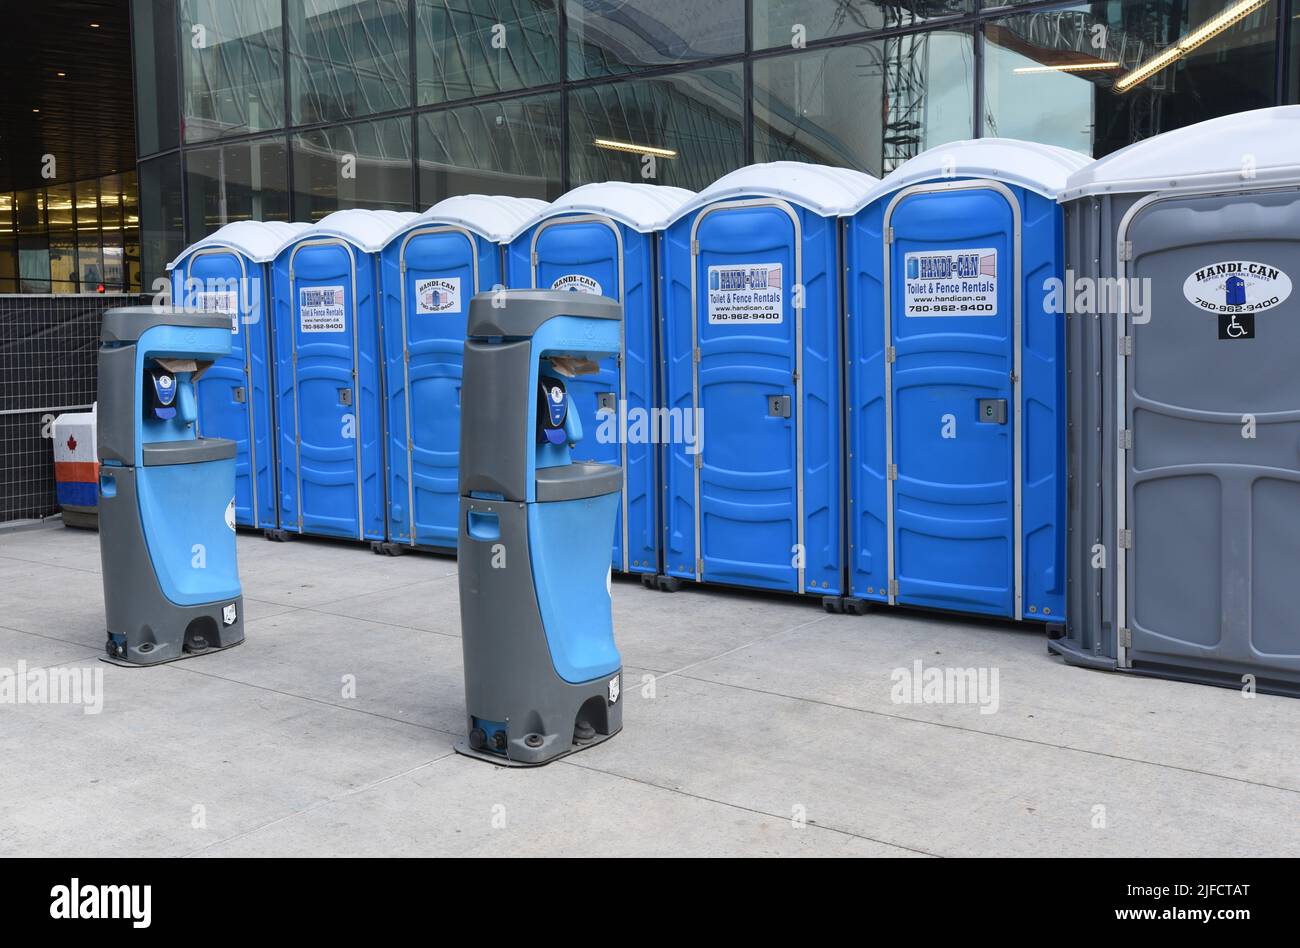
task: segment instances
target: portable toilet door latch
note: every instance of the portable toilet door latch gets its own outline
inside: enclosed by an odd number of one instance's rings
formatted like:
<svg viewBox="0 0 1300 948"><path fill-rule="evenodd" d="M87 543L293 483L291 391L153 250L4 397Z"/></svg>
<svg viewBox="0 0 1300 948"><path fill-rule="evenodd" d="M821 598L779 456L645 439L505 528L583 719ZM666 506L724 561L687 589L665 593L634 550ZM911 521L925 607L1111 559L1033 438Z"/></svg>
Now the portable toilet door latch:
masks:
<svg viewBox="0 0 1300 948"><path fill-rule="evenodd" d="M789 395L767 395L768 408L767 413L768 417L773 417L787 419L791 418L791 399Z"/></svg>

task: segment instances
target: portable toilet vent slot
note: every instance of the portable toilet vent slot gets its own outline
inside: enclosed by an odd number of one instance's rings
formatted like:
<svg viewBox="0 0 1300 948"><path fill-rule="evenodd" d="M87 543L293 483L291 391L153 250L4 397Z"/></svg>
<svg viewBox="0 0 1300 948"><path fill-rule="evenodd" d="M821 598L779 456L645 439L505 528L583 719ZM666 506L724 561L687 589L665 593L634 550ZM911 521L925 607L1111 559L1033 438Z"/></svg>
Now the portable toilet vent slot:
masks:
<svg viewBox="0 0 1300 948"><path fill-rule="evenodd" d="M658 393L656 331L658 306L657 245L662 227L691 193L680 188L619 182L583 185L565 194L538 214L512 238L507 251L507 284L513 288L540 288L610 297L623 305L623 340L619 351L602 360L599 373L571 380L568 395L588 435L576 450L578 458L620 466L626 478L611 557L614 569L653 577L660 564L658 447L649 428Z"/></svg>
<svg viewBox="0 0 1300 948"><path fill-rule="evenodd" d="M454 550L457 542L457 478L463 350L470 299L477 293L503 287L502 244L547 206L542 200L466 194L439 202L390 237L380 256L385 368L385 418L387 426L387 542L373 544L376 551L394 554L411 547Z"/></svg>
<svg viewBox="0 0 1300 948"><path fill-rule="evenodd" d="M1069 511L1070 599L1066 634L1048 645L1071 663L1281 693L1300 695L1300 631L1294 604L1300 512L1300 376L1295 369L1300 337L1300 105L1236 113L1159 135L1116 152L1071 175L1063 195L1070 266L1079 279L1127 288L1129 305L1117 311L1069 319L1071 457L1077 467ZM1242 174L1242 155L1251 156L1251 174Z"/></svg>

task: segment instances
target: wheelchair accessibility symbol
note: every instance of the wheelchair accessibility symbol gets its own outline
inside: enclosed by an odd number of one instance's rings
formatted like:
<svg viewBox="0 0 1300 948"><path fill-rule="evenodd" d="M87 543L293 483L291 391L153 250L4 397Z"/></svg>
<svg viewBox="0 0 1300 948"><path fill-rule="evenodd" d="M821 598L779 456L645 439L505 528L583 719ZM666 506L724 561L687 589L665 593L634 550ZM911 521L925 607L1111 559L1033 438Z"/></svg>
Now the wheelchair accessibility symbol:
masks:
<svg viewBox="0 0 1300 948"><path fill-rule="evenodd" d="M1218 314L1219 334L1219 340L1251 339L1255 338L1255 325L1253 313Z"/></svg>

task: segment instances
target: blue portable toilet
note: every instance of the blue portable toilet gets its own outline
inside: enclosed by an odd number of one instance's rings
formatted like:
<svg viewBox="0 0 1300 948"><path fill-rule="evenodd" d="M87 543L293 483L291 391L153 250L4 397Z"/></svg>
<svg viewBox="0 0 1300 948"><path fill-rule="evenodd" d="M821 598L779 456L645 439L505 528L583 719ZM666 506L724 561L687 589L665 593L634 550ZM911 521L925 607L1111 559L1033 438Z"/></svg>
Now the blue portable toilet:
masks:
<svg viewBox="0 0 1300 948"><path fill-rule="evenodd" d="M385 540L382 385L383 361L380 343L379 252L392 234L417 216L411 212L351 209L334 212L300 234L277 255L273 265L273 282L280 529L276 535L305 534L373 541Z"/></svg>
<svg viewBox="0 0 1300 948"><path fill-rule="evenodd" d="M843 513L841 292L838 217L868 194L878 179L854 170L783 161L745 167L724 176L679 210L663 241L665 409L695 433L695 438L671 438L665 448L664 586L681 579L823 596L836 609L843 592Z"/></svg>
<svg viewBox="0 0 1300 948"><path fill-rule="evenodd" d="M269 321L270 265L281 248L310 225L302 223L241 221L228 224L189 247L167 266L171 279L173 305L191 312L222 312L231 316L231 353L216 360L195 385L198 405L197 435L234 441L236 478L235 511L237 525L261 529L277 528L272 394L272 356Z"/></svg>
<svg viewBox="0 0 1300 948"><path fill-rule="evenodd" d="M660 560L656 459L653 425L656 406L657 241L664 225L693 192L678 188L626 182L584 184L560 197L517 234L507 247L507 283L509 287L565 290L608 296L624 304L623 345L620 355L601 360L599 372L576 377L568 382L570 404L578 411L584 431L592 432L575 448L574 459L621 466L625 482L613 542L612 567L626 573L657 574Z"/></svg>
<svg viewBox="0 0 1300 948"><path fill-rule="evenodd" d="M1092 160L1080 154L1044 144L992 138L951 143L929 150L898 167L854 212L846 224L849 478L849 601L913 605L971 613L1063 623L1066 597L1066 499L1065 310L1050 311L1065 292L1063 214L1055 201L1069 175Z"/></svg>
<svg viewBox="0 0 1300 948"><path fill-rule="evenodd" d="M455 550L457 543L458 467L462 362L470 297L503 285L502 244L548 205L541 200L476 194L452 197L439 202L390 237L381 254L381 274L387 439L388 542L374 545L377 552L395 553L410 546Z"/></svg>

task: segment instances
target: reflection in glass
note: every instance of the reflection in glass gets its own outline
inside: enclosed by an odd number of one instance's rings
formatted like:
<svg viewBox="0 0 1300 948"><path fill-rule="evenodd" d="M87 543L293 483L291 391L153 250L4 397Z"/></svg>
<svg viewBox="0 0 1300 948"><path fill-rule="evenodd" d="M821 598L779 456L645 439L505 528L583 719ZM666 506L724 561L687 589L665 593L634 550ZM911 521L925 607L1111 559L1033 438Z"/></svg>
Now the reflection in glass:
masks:
<svg viewBox="0 0 1300 948"><path fill-rule="evenodd" d="M125 256L123 239L121 232L111 233L106 232L103 236L102 248L104 281L106 289L110 291L127 288L127 262Z"/></svg>
<svg viewBox="0 0 1300 948"><path fill-rule="evenodd" d="M553 93L447 109L421 115L419 131L419 205L425 208L448 196L473 192L553 199L561 194L561 130L559 93Z"/></svg>
<svg viewBox="0 0 1300 948"><path fill-rule="evenodd" d="M51 233L49 240L49 252L50 282L49 289L42 292L65 293L76 293L78 288L77 243L75 234L71 232ZM96 285L92 284L86 290L93 291Z"/></svg>
<svg viewBox="0 0 1300 948"><path fill-rule="evenodd" d="M1277 0L1231 0L1209 3L1181 0L1160 4L1131 2L1094 4L1012 15L989 22L985 28L985 133L1055 144L1100 157L1137 140L1220 115L1273 105L1275 94ZM1206 36L1205 26L1224 14L1245 16L1216 35Z"/></svg>
<svg viewBox="0 0 1300 948"><path fill-rule="evenodd" d="M71 183L49 187L46 193L47 222L49 230L71 231L74 226L73 189Z"/></svg>
<svg viewBox="0 0 1300 948"><path fill-rule="evenodd" d="M280 0L179 0L184 128L187 143L283 126L282 32Z"/></svg>
<svg viewBox="0 0 1300 948"><path fill-rule="evenodd" d="M284 137L269 138L221 146L186 150L186 174L188 226L188 240L196 240L235 220L284 221L289 219L289 200L287 180L287 157Z"/></svg>
<svg viewBox="0 0 1300 948"><path fill-rule="evenodd" d="M605 180L622 180L700 189L744 163L743 74L738 64L663 77L582 88L569 93L570 186Z"/></svg>
<svg viewBox="0 0 1300 948"><path fill-rule="evenodd" d="M404 116L377 121L357 123L301 133L293 137L294 215L298 220L313 222L336 210L344 208L366 208L410 210L412 205L411 119Z"/></svg>
<svg viewBox="0 0 1300 948"><path fill-rule="evenodd" d="M82 292L96 292L101 285L108 289L108 282L103 263L103 254L97 233L86 234L78 235L77 247L78 273Z"/></svg>
<svg viewBox="0 0 1300 948"><path fill-rule="evenodd" d="M755 161L794 160L851 167L881 176L927 148L971 136L973 127L973 36L969 32L940 30L762 59L754 63L754 127Z"/></svg>
<svg viewBox="0 0 1300 948"><path fill-rule="evenodd" d="M140 162L137 169L139 180L139 209L143 291L152 293L154 281L165 277L165 265L183 250L185 243L183 228L181 189L181 164L179 155L169 155Z"/></svg>
<svg viewBox="0 0 1300 948"><path fill-rule="evenodd" d="M140 156L147 156L176 147L179 143L180 129L177 83L177 37L175 0L132 0L131 13L137 149Z"/></svg>
<svg viewBox="0 0 1300 948"><path fill-rule="evenodd" d="M94 292L103 281L107 291L139 289L140 267L138 201L134 171L14 193L0 193L0 292L68 293ZM79 263L79 253L93 267L90 277ZM115 271L109 264L110 259L118 264ZM14 239L21 232L22 242Z"/></svg>
<svg viewBox="0 0 1300 948"><path fill-rule="evenodd" d="M17 240L13 237L0 233L0 293L18 293L18 271Z"/></svg>
<svg viewBox="0 0 1300 948"><path fill-rule="evenodd" d="M416 0L416 51L418 103L422 105L522 89L559 81L558 18L555 0Z"/></svg>
<svg viewBox="0 0 1300 948"><path fill-rule="evenodd" d="M288 0L291 61L292 119L294 124L310 124L375 114L409 106L409 64L410 42L407 0Z"/></svg>
<svg viewBox="0 0 1300 948"><path fill-rule="evenodd" d="M1291 8L1292 19L1289 25L1290 49L1288 60L1290 64L1290 72L1286 102L1290 104L1300 103L1300 7L1293 2Z"/></svg>
<svg viewBox="0 0 1300 948"><path fill-rule="evenodd" d="M872 31L923 24L928 21L971 12L971 0L753 0L753 49L765 49L786 46L799 49L808 42Z"/></svg>
<svg viewBox="0 0 1300 948"><path fill-rule="evenodd" d="M623 74L642 68L692 62L744 51L744 0L626 0L565 0L568 39L567 70L569 79L595 78Z"/></svg>
<svg viewBox="0 0 1300 948"><path fill-rule="evenodd" d="M45 197L45 191L41 189L19 191L16 196L17 217L17 225L19 232L28 233L35 231L42 231L46 230Z"/></svg>
<svg viewBox="0 0 1300 948"><path fill-rule="evenodd" d="M39 237L22 237L19 241L19 293L46 294L52 293L49 240L47 236Z"/></svg>

